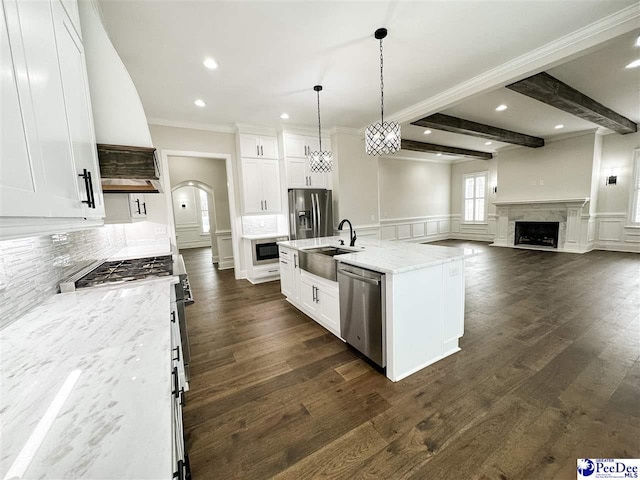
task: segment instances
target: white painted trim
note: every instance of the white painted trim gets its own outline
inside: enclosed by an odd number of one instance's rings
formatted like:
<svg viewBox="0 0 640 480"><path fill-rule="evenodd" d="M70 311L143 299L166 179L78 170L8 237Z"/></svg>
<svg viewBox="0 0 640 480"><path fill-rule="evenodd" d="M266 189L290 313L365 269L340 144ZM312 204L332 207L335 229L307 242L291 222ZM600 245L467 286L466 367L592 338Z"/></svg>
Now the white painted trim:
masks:
<svg viewBox="0 0 640 480"><path fill-rule="evenodd" d="M0 240L6 240L10 239L53 234L67 232L85 230L104 226L104 219L60 218L34 217L0 217Z"/></svg>
<svg viewBox="0 0 640 480"><path fill-rule="evenodd" d="M432 163L443 164L452 164L455 160L440 159L424 158L420 158L410 157L399 155L383 155L378 158L382 160L390 159L394 159L406 161L412 161Z"/></svg>
<svg viewBox="0 0 640 480"><path fill-rule="evenodd" d="M529 52L457 85L441 93L393 114L386 116L387 121L394 121L404 123L441 111L471 96L483 93L549 68L603 42L636 29L640 11L636 3L617 12Z"/></svg>
<svg viewBox="0 0 640 480"><path fill-rule="evenodd" d="M567 204L576 204L575 207L581 207L591 200L588 196L584 198L551 199L533 200L496 201L492 203L497 207L504 206L521 205L525 206L529 206L533 204L562 204L564 207Z"/></svg>
<svg viewBox="0 0 640 480"><path fill-rule="evenodd" d="M241 229L239 225L240 217L237 213L234 175L233 170L233 160L231 155L218 153L162 149L160 153L163 171L167 173L162 175L161 180L164 184L166 192L171 192L169 176L168 159L169 156L195 157L217 159L224 159L225 163L227 179L229 207L230 212L233 259L229 262L233 266L227 266L227 262L220 261L218 269L235 268L235 278L240 279L240 273L238 240L240 239L239 233ZM173 215L169 215L168 222L169 235L172 242L172 247L176 250L172 252L177 254L175 221ZM167 212L173 212L172 196L168 193L167 198Z"/></svg>
<svg viewBox="0 0 640 480"><path fill-rule="evenodd" d="M393 375L389 377L392 382L397 382L441 360L462 350L458 347L429 361L405 372L399 374Z"/></svg>
<svg viewBox="0 0 640 480"><path fill-rule="evenodd" d="M164 126L178 128L198 130L209 131L213 132L235 134L236 129L233 125L215 124L210 124L194 122L188 122L176 121L158 118L147 118L148 125L153 126Z"/></svg>
<svg viewBox="0 0 640 480"><path fill-rule="evenodd" d="M276 128L267 126L251 125L249 124L239 123L234 124L236 128L235 132L242 134L249 134L270 136L277 137L278 132Z"/></svg>

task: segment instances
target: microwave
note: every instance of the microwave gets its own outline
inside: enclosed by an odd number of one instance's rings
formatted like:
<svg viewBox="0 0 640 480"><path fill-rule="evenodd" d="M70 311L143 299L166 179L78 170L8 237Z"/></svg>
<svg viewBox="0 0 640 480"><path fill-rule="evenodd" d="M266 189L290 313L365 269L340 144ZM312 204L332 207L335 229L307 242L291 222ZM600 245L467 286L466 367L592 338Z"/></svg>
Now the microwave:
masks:
<svg viewBox="0 0 640 480"><path fill-rule="evenodd" d="M272 238L268 238L252 240L252 249L253 265L260 265L279 262L279 252L277 242L288 240L288 237L274 237Z"/></svg>

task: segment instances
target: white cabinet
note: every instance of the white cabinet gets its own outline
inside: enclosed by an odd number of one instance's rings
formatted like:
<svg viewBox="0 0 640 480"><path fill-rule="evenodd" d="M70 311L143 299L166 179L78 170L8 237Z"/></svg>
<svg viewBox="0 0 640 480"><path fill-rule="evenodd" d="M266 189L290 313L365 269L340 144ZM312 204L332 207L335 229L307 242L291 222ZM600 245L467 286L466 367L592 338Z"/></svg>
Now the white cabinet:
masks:
<svg viewBox="0 0 640 480"><path fill-rule="evenodd" d="M71 20L59 0L52 0L52 7L58 56L71 150L71 160L75 168L79 191L79 196L84 204L84 217L104 217L103 195L100 186L101 184L88 83L82 42ZM74 3L68 0L67 5Z"/></svg>
<svg viewBox="0 0 640 480"><path fill-rule="evenodd" d="M318 137L297 135L284 133L285 155L285 160L287 175L287 188L329 188L331 184L330 179L330 173L315 173L311 172L309 164L308 155L313 151L320 149ZM330 141L323 138L323 150L330 150Z"/></svg>
<svg viewBox="0 0 640 480"><path fill-rule="evenodd" d="M281 292L290 300L294 302L298 302L300 293L300 271L298 259L298 251L284 247L279 247L280 261Z"/></svg>
<svg viewBox="0 0 640 480"><path fill-rule="evenodd" d="M101 218L104 213L83 48L80 37L60 0L29 2L4 0L0 28L2 83L2 134L0 150L0 217L49 217L75 219ZM65 0L66 9L73 12L73 0Z"/></svg>
<svg viewBox="0 0 640 480"><path fill-rule="evenodd" d="M242 158L242 165L243 195L245 214L254 213L272 213L281 211L280 172L278 160L264 159Z"/></svg>
<svg viewBox="0 0 640 480"><path fill-rule="evenodd" d="M147 210L145 198L143 194L108 194L104 196L105 214L105 223L112 224L131 223L146 220Z"/></svg>
<svg viewBox="0 0 640 480"><path fill-rule="evenodd" d="M339 290L338 283L329 281L316 276L305 271L301 271L300 278L300 289L299 302L306 311L319 323L324 327L339 337L340 337L340 321Z"/></svg>
<svg viewBox="0 0 640 480"><path fill-rule="evenodd" d="M274 136L247 134L240 134L240 144L241 156L244 158L253 158L278 159L278 149L277 138Z"/></svg>

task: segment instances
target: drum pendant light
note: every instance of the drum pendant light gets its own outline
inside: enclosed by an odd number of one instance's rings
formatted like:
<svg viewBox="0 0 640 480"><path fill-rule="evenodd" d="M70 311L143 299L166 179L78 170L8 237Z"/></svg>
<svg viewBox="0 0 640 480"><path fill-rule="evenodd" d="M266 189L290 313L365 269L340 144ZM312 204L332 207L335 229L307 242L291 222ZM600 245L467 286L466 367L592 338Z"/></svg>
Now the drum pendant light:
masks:
<svg viewBox="0 0 640 480"><path fill-rule="evenodd" d="M371 124L366 128L365 135L365 145L366 153L372 155L383 155L395 153L401 149L401 132L400 125L396 122L384 122L384 92L383 69L383 40L387 35L387 28L381 28L376 30L374 35L380 42L380 73L381 95L381 121Z"/></svg>
<svg viewBox="0 0 640 480"><path fill-rule="evenodd" d="M326 173L331 172L333 163L332 152L328 151L323 151L322 146L320 111L320 105L319 94L323 88L320 84L313 87L317 94L318 122L319 150L315 151L309 153L310 170L314 173Z"/></svg>

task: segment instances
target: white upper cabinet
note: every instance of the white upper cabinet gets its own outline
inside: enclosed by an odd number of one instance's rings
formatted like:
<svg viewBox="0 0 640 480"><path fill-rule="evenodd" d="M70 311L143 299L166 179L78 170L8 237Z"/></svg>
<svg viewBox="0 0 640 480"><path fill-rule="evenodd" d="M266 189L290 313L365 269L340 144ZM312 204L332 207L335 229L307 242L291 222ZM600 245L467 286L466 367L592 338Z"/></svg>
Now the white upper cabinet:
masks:
<svg viewBox="0 0 640 480"><path fill-rule="evenodd" d="M240 136L240 144L241 156L245 158L255 158L278 159L278 149L277 138L274 136L247 134L242 133Z"/></svg>
<svg viewBox="0 0 640 480"><path fill-rule="evenodd" d="M276 213L282 210L281 198L280 163L278 159L278 142L276 136L239 133L239 140L242 172L243 209L243 213L247 214L256 213Z"/></svg>
<svg viewBox="0 0 640 480"><path fill-rule="evenodd" d="M83 49L77 27L68 16L68 11L77 12L71 8L72 0L65 0L66 10L59 0L18 2L14 0L3 0L2 34L2 139L0 163L0 217L49 217L74 219L101 218L104 213Z"/></svg>
<svg viewBox="0 0 640 480"><path fill-rule="evenodd" d="M278 160L264 159L242 158L242 165L243 195L243 209L245 214L256 213L275 213L281 211L280 172Z"/></svg>
<svg viewBox="0 0 640 480"><path fill-rule="evenodd" d="M287 174L287 188L330 188L331 184L331 173L315 173L311 172L309 164L308 156L311 152L319 150L320 147L318 137L292 134L284 132L285 158L285 162ZM330 140L322 138L322 146L325 151L330 150Z"/></svg>
<svg viewBox="0 0 640 480"><path fill-rule="evenodd" d="M84 217L104 217L104 206L101 188L100 174L94 133L89 90L84 57L84 52L80 37L59 1L53 0L52 6L53 10L56 40L69 133L71 145L72 159L75 166L80 198L84 205Z"/></svg>
<svg viewBox="0 0 640 480"><path fill-rule="evenodd" d="M20 31L17 22L17 6L10 2L5 2L5 7L12 20L11 25L14 35L9 37L8 24L4 9L0 8L0 75L2 75L0 105L0 216L47 216L45 179L34 115L31 107L28 83L17 79L27 78L27 69L21 37L14 34Z"/></svg>

